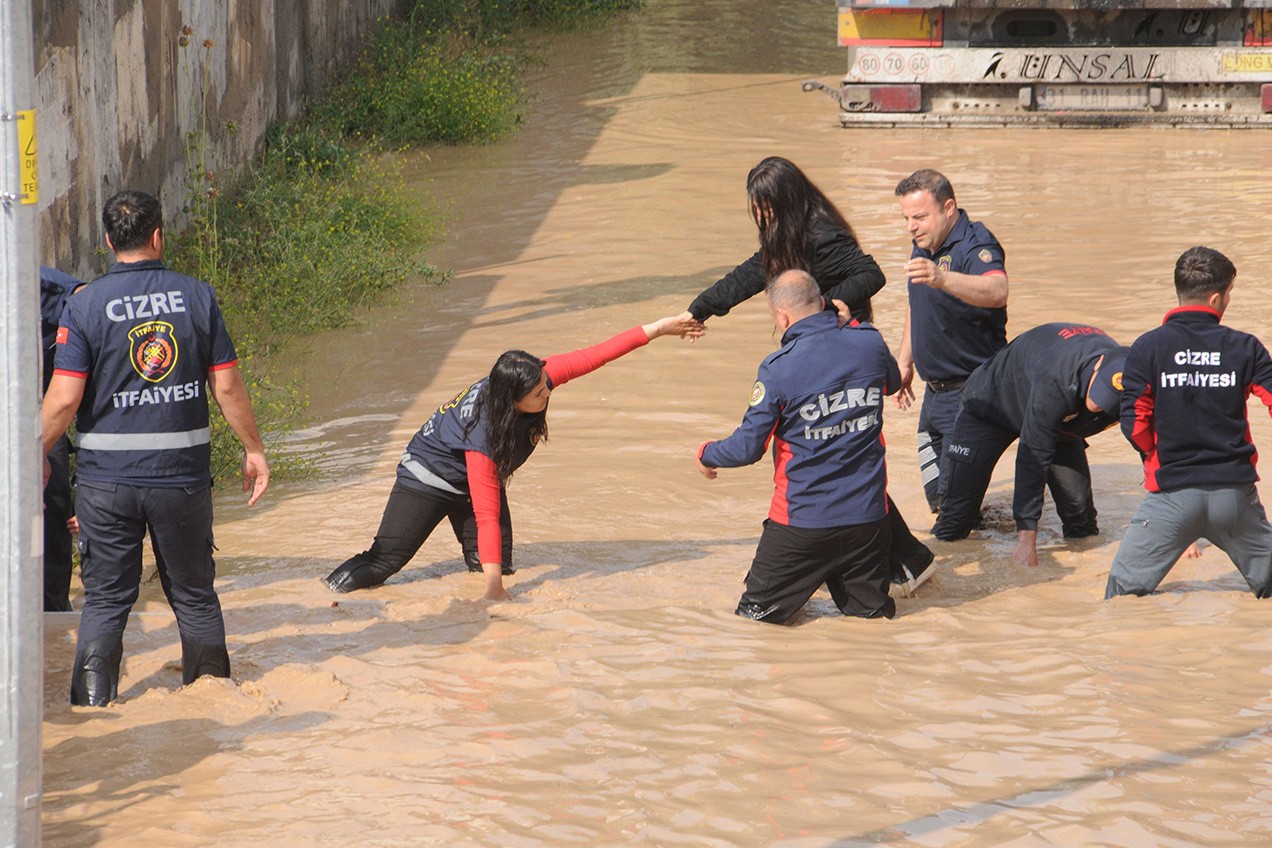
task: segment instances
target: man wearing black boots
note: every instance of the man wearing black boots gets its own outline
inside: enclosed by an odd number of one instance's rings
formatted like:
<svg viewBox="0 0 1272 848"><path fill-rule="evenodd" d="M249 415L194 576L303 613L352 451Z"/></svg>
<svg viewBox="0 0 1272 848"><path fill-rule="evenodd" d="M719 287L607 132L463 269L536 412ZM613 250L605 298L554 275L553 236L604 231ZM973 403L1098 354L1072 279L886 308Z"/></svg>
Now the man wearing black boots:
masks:
<svg viewBox="0 0 1272 848"><path fill-rule="evenodd" d="M47 453L76 418L78 434L77 475L82 577L85 593L71 682L71 704L103 707L117 697L125 625L140 588L143 537L149 531L163 590L174 611L181 636L184 684L204 675L230 676L223 618L214 582L208 394L214 398L245 450L244 489L252 488L252 505L268 488L269 468L233 346L210 285L169 271L161 261L163 246L162 209L156 197L125 190L108 200L102 212L106 241L118 260L105 275L69 298L57 333L55 368L43 405L43 444Z"/></svg>

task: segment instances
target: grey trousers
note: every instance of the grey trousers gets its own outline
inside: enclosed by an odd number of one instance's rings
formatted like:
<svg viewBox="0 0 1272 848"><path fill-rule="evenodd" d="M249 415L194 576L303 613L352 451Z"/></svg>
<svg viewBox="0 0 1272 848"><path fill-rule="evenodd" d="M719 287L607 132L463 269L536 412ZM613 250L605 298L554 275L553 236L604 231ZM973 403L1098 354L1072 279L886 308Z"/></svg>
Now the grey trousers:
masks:
<svg viewBox="0 0 1272 848"><path fill-rule="evenodd" d="M1154 591L1190 544L1200 538L1206 538L1226 553L1245 578L1255 596L1262 599L1272 594L1272 525L1268 522L1254 484L1232 487L1189 488L1171 492L1151 492L1131 520L1111 566L1106 588L1106 598L1127 594L1144 595Z"/></svg>

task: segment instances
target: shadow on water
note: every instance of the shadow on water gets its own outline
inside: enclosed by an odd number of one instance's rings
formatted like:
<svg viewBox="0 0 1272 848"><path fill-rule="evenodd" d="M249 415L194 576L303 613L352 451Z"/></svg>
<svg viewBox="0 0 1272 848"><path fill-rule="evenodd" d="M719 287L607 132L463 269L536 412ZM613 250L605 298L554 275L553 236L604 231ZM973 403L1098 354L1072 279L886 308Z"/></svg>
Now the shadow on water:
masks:
<svg viewBox="0 0 1272 848"><path fill-rule="evenodd" d="M903 838L930 841L943 831L973 827L1003 815L1018 815L1020 811L1045 807L1089 787L1120 779L1164 771L1265 741L1272 725L1264 724L1214 738L1204 743L1164 752L1154 756L1107 766L1070 779L1057 781L1008 796L965 805L958 805L918 818L841 839L827 844L825 848L841 848L892 843Z"/></svg>

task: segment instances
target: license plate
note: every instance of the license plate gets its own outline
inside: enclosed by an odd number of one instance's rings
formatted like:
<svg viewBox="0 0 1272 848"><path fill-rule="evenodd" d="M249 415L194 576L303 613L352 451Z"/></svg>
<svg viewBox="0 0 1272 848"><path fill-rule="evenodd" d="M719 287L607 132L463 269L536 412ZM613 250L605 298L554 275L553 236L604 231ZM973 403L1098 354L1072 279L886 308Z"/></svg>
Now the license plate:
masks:
<svg viewBox="0 0 1272 848"><path fill-rule="evenodd" d="M1040 85L1035 88L1036 103L1038 110L1113 111L1147 110L1149 104L1147 86L1127 85Z"/></svg>

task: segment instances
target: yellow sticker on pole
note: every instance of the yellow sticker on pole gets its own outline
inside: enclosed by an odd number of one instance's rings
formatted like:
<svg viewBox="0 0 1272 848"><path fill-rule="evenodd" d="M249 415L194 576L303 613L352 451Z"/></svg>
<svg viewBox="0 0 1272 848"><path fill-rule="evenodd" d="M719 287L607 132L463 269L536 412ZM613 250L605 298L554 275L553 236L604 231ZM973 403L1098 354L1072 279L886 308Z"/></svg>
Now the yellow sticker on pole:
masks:
<svg viewBox="0 0 1272 848"><path fill-rule="evenodd" d="M20 161L20 202L24 205L39 203L36 116L36 110L31 110L22 110L17 113L18 137Z"/></svg>

